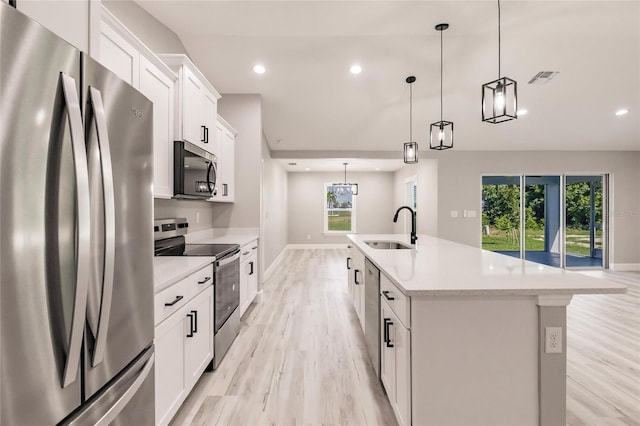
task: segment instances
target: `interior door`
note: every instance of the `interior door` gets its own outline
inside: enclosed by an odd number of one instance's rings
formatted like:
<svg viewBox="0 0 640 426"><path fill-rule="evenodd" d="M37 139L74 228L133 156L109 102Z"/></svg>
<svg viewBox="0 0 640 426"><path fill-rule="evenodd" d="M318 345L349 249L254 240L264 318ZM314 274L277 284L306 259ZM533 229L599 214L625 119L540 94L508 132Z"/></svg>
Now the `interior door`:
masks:
<svg viewBox="0 0 640 426"><path fill-rule="evenodd" d="M85 236L89 230L77 227L78 208L84 209L87 205L78 202L78 183L84 179L83 192L88 192L86 185L86 160L75 155L84 153L81 117L78 96L80 77L80 52L4 2L0 2L0 151L0 190L3 198L0 204L0 271L1 297L0 342L2 362L0 386L0 425L57 424L81 403L79 360L84 314L81 306L76 306L83 296L78 293L80 281L87 282L81 276ZM71 348L74 324L79 325L77 347ZM72 351L77 351L75 362L68 362ZM72 141L70 123L74 123L74 137ZM83 171L78 168L84 162Z"/></svg>
<svg viewBox="0 0 640 426"><path fill-rule="evenodd" d="M92 395L123 370L141 353L152 344L154 328L153 291L153 227L152 192L153 184L152 127L153 111L151 102L141 94L98 63L83 55L85 88L84 107L91 189L92 231L92 269L87 310L87 325L84 345L87 358L84 364L86 397ZM112 194L108 192L110 173L112 181ZM104 162L107 153L110 157L110 166ZM113 275L107 274L109 265ZM102 112L97 92L101 98Z"/></svg>

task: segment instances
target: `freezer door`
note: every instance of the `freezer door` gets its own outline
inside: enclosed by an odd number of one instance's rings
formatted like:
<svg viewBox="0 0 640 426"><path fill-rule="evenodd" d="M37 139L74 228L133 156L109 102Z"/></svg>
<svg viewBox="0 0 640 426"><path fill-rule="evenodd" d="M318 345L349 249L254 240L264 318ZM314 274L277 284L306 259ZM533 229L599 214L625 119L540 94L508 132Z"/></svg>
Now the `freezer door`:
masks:
<svg viewBox="0 0 640 426"><path fill-rule="evenodd" d="M0 425L56 424L81 404L80 356L85 317L89 236L89 209L86 158L78 92L80 80L80 52L5 3L0 1L0 261L0 364Z"/></svg>
<svg viewBox="0 0 640 426"><path fill-rule="evenodd" d="M124 369L142 352L151 345L153 338L153 203L152 102L98 63L83 54L83 109L87 148L91 205L91 268L85 338L85 397L89 398Z"/></svg>

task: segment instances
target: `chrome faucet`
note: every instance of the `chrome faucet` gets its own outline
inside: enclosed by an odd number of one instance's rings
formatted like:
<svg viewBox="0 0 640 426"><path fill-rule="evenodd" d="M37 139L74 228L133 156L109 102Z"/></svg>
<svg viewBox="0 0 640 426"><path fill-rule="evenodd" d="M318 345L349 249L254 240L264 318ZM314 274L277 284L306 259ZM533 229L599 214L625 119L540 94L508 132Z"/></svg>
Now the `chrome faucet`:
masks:
<svg viewBox="0 0 640 426"><path fill-rule="evenodd" d="M403 206L399 208L398 208L394 215L393 222L396 223L398 219L399 212L404 209L406 209L410 211L412 215L412 228L410 237L411 239L411 245L415 245L417 238L416 230L417 224L416 212L414 210L407 206Z"/></svg>

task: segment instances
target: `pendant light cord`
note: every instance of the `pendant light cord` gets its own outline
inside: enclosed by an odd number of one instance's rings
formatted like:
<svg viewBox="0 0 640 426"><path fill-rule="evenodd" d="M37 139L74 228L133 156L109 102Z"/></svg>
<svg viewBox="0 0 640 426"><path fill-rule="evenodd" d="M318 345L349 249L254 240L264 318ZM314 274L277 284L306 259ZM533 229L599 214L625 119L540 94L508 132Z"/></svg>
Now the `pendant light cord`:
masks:
<svg viewBox="0 0 640 426"><path fill-rule="evenodd" d="M414 83L410 83L410 137L409 142L413 142L412 135L412 84Z"/></svg>
<svg viewBox="0 0 640 426"><path fill-rule="evenodd" d="M498 45L499 49L498 60L498 78L502 77L501 76L501 17L500 4L500 0L498 0Z"/></svg>
<svg viewBox="0 0 640 426"><path fill-rule="evenodd" d="M441 125L442 127L443 115L443 31L440 31L441 37L441 61L440 74L441 80L440 89L440 94L441 118Z"/></svg>

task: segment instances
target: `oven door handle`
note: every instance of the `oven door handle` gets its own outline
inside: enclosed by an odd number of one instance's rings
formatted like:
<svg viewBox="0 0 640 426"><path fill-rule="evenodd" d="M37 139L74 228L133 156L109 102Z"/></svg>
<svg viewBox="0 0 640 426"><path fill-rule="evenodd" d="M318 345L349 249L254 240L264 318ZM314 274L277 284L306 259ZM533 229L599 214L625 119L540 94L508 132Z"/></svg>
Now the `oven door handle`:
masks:
<svg viewBox="0 0 640 426"><path fill-rule="evenodd" d="M220 260L216 262L216 266L220 267L228 264L240 258L240 251L238 248L238 250Z"/></svg>

